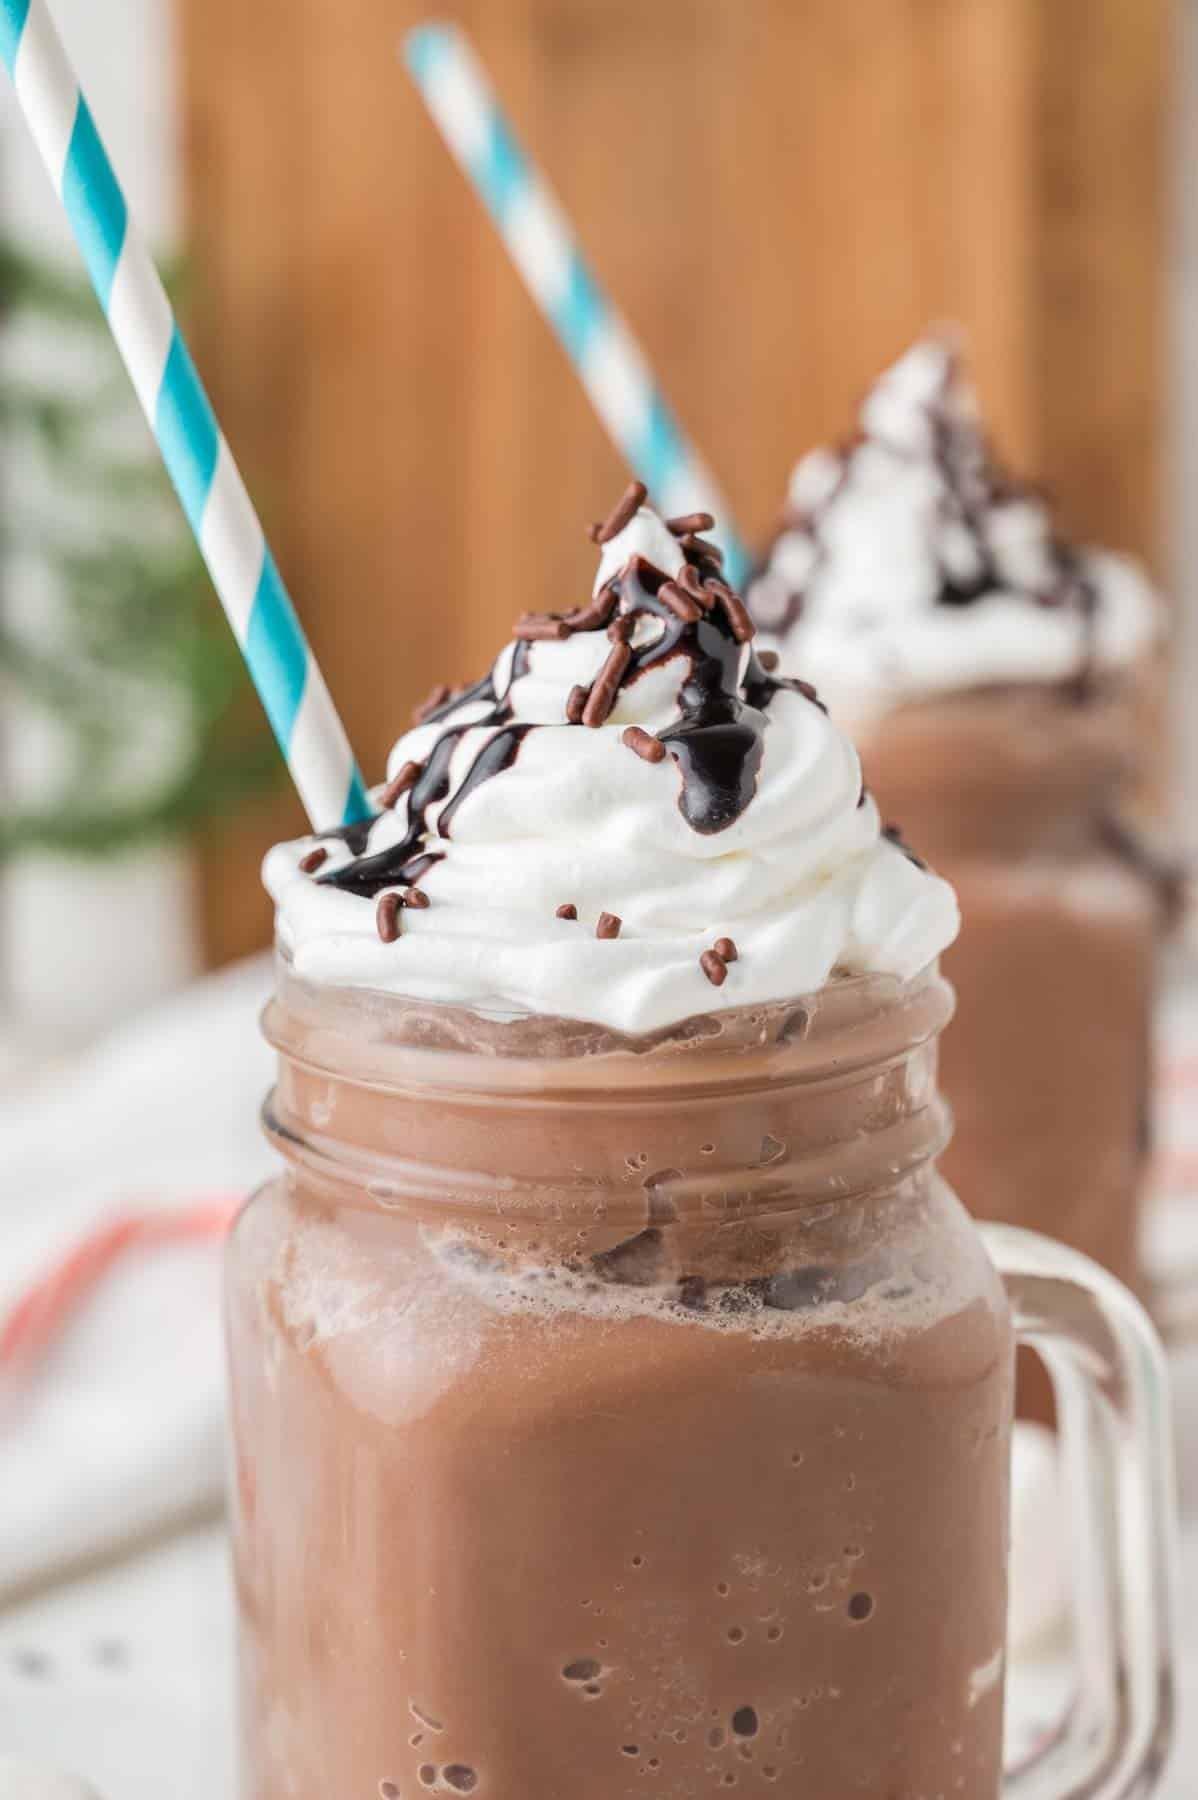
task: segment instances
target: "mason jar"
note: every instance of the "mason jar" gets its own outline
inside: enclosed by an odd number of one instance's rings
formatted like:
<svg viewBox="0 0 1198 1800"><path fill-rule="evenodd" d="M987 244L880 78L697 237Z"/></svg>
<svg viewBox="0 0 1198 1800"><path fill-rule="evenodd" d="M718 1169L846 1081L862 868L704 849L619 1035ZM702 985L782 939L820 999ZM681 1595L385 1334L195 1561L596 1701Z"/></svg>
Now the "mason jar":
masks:
<svg viewBox="0 0 1198 1800"><path fill-rule="evenodd" d="M1080 1700L1039 1762L1008 1777L1013 1795L1147 1794L1168 1736L1170 1493L1158 1350L1134 1300L1098 1269L1023 1232L984 1239L933 1165L948 1133L935 1062L952 995L941 976L835 979L822 993L626 1041L568 1021L490 1019L366 992L305 987L284 962L265 1028L280 1060L264 1119L284 1169L243 1211L228 1257L236 1574L241 1626L243 1800L413 1800L425 1793L493 1800L607 1800L741 1793L997 1799L1002 1773L1009 1444L1015 1329L1040 1342L1058 1377L1063 1429L1077 1469L1086 1653Z"/></svg>
<svg viewBox="0 0 1198 1800"><path fill-rule="evenodd" d="M975 1216L1045 1231L1093 1257L1132 1287L1141 1285L1140 1231L1150 1137L1153 1008L1159 950L1169 907L1169 878L1118 820L1133 737L1127 696L1075 698L1060 689L981 690L897 709L861 743L866 776L881 808L958 891L963 931L943 960L958 997L957 1014L942 1046L941 1083L955 1120L941 1168Z"/></svg>

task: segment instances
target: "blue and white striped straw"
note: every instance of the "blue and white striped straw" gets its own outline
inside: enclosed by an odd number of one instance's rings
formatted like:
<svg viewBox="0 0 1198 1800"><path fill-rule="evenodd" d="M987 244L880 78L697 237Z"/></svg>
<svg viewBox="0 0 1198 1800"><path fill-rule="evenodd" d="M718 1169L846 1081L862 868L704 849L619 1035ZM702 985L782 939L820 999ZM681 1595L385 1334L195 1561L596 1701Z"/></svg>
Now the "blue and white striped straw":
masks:
<svg viewBox="0 0 1198 1800"><path fill-rule="evenodd" d="M371 807L347 737L267 544L262 528L179 329L156 269L129 214L126 202L45 0L0 0L0 55L9 70L23 114L65 210L100 301L311 822L319 830L365 818Z"/></svg>
<svg viewBox="0 0 1198 1800"><path fill-rule="evenodd" d="M461 31L448 24L430 23L413 30L403 43L407 65L447 143L484 202L516 266L570 358L605 429L662 511L670 515L705 509L715 516L730 582L740 585L751 565L712 473L682 432L628 326L594 278L562 208L516 138L485 73Z"/></svg>

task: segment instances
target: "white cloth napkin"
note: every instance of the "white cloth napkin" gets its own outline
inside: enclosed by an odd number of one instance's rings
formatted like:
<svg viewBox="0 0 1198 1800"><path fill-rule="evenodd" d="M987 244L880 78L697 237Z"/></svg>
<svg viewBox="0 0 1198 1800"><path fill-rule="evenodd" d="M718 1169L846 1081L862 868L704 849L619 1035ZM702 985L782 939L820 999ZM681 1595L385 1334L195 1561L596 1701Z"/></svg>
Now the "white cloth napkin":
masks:
<svg viewBox="0 0 1198 1800"><path fill-rule="evenodd" d="M112 1553L218 1501L222 1467L222 1370L217 1245L202 1242L127 1252L98 1286L47 1356L18 1379L0 1386L0 1601L85 1560ZM271 1157L258 1131L258 1108L271 1079L271 1056L259 1035L257 1016L271 985L268 959L260 957L204 981L97 1046L85 1059L0 1098L0 1319L52 1262L116 1211L181 1208L205 1195L248 1193L271 1169Z"/></svg>
<svg viewBox="0 0 1198 1800"><path fill-rule="evenodd" d="M0 1756L0 1800L97 1800L95 1790L72 1777L43 1770L23 1760Z"/></svg>

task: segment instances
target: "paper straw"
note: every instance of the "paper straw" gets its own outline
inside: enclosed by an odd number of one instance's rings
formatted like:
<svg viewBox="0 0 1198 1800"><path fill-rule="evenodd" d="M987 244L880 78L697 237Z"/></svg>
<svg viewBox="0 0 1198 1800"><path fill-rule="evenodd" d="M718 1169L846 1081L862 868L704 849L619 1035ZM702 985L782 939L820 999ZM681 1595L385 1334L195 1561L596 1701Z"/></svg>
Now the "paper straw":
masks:
<svg viewBox="0 0 1198 1800"><path fill-rule="evenodd" d="M412 31L403 42L407 65L449 147L484 202L514 263L569 356L605 429L660 508L669 515L705 509L715 516L730 582L740 586L752 566L714 478L681 429L628 326L594 277L560 204L519 143L484 72L463 34L454 26L431 22Z"/></svg>
<svg viewBox="0 0 1198 1800"><path fill-rule="evenodd" d="M326 829L369 816L369 802L348 739L267 544L262 528L179 329L156 269L138 233L45 0L0 0L0 54L9 70L22 112L63 206L104 312L314 829Z"/></svg>

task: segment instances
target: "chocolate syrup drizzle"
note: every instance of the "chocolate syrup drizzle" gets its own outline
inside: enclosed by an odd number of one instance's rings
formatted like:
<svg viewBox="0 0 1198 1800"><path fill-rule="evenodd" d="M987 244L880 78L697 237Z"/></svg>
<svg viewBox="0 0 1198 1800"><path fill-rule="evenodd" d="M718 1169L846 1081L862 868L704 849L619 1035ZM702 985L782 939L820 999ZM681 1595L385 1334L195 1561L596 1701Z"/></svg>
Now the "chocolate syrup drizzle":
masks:
<svg viewBox="0 0 1198 1800"><path fill-rule="evenodd" d="M457 809L484 783L512 766L527 735L545 726L514 719L511 688L529 669L533 639L585 633L628 645L628 660L610 697L674 658L682 662L677 718L658 734L680 773L679 808L690 827L705 836L725 829L743 814L757 791L770 705L778 692L786 688L820 704L808 684L768 674L750 649L744 680L738 674L750 629L737 597L724 584L717 550L690 534L679 544L688 566L680 583L637 554L588 602L570 613L521 620L505 689L498 693L492 674L439 705L424 718L443 727L406 799L408 827L401 841L373 855L364 854L372 821L325 836L342 838L355 853L355 861L318 878L321 883L371 899L386 889L415 883L445 853L429 850L430 810L441 805L434 829L440 839L450 839ZM450 763L464 735L473 731L491 731L450 799ZM634 644L638 622L650 617L662 626L649 642Z"/></svg>
<svg viewBox="0 0 1198 1800"><path fill-rule="evenodd" d="M978 568L975 576L961 579L942 566L935 605L964 608L1005 587L984 533L984 515L998 505L1037 495L1034 488L1011 477L999 464L987 439L968 422L956 418L949 402L959 373L959 357L949 354L941 389L928 408L933 440L932 459L945 485L944 511L962 523L971 536ZM1073 547L1054 535L1050 546L1055 578L1049 590L1027 594L1030 603L1048 607L1071 606L1079 613L1086 632L1079 669L1066 687L1067 697L1084 702L1091 694L1098 595ZM807 598L818 580L827 556L821 529L823 515L835 503L848 477L854 454L870 440L860 431L840 447L841 476L828 496L813 510L791 508L784 514L778 536L801 530L816 542L816 555L804 582L787 595L784 611L767 622L771 632L784 636L801 616ZM747 585L751 598L754 582L769 572L772 546Z"/></svg>

